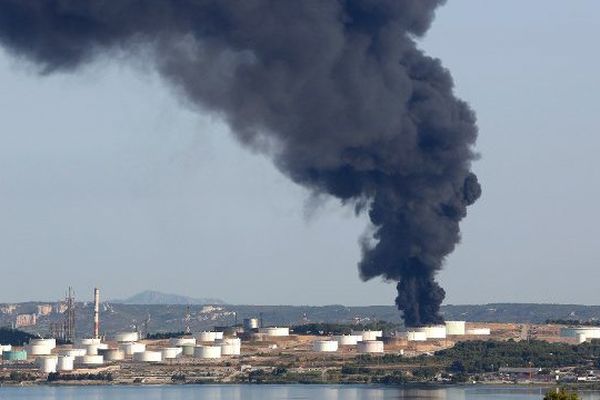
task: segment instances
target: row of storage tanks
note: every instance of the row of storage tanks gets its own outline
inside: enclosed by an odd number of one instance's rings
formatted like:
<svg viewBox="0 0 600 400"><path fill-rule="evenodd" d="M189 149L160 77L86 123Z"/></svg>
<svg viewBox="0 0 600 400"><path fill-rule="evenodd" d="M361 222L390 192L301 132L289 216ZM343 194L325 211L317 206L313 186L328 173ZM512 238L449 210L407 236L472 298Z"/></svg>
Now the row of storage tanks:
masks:
<svg viewBox="0 0 600 400"><path fill-rule="evenodd" d="M426 341L432 339L436 340L440 339L444 339L448 336L462 336L466 335L475 336L487 336L491 334L491 330L488 328L478 328L466 329L466 321L446 321L444 325L436 325L412 328L403 333L408 341Z"/></svg>
<svg viewBox="0 0 600 400"><path fill-rule="evenodd" d="M30 356L36 357L36 364L40 370L47 373L73 370L75 366L91 367L102 365L106 361L120 361L129 358L138 362L159 362L180 357L184 355L205 359L213 359L228 356L241 355L241 340L237 338L223 338L223 332L201 332L194 337L170 339L170 346L159 350L152 351L147 349L144 343L138 342L139 336L137 332L124 332L115 335L115 339L118 343L117 347L110 348L107 343L102 343L100 339L94 338L77 339L74 348L61 349L56 351L56 339L31 339L23 350L13 350L10 345L0 347L3 358L10 361L24 361ZM198 341L203 344L197 345Z"/></svg>
<svg viewBox="0 0 600 400"><path fill-rule="evenodd" d="M341 335L325 340L317 340L313 342L313 351L318 352L336 352L342 346L357 346L357 352L364 353L384 353L384 345L383 341L379 340L383 335L383 331L367 330L364 331L352 331L350 335Z"/></svg>

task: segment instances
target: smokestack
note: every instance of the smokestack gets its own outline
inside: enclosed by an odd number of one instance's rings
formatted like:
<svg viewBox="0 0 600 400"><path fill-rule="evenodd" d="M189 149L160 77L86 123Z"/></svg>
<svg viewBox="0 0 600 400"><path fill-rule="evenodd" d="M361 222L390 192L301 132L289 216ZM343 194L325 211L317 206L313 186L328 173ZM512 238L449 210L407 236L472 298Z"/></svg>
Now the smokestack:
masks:
<svg viewBox="0 0 600 400"><path fill-rule="evenodd" d="M100 304L99 297L99 290L98 288L94 288L94 313L93 318L94 316L93 336L94 338L98 338L100 337L99 332L99 302Z"/></svg>
<svg viewBox="0 0 600 400"><path fill-rule="evenodd" d="M329 195L369 216L370 226L362 243L362 259L358 265L362 280L380 277L397 283L397 304L408 326L441 323L439 308L446 294L434 278L460 239L459 223L466 215L468 206L478 199L482 191L470 165L477 156L473 149L477 136L476 118L469 105L455 96L452 77L439 59L426 55L418 46L417 40L425 35L442 0L325 0L321 1L271 0L224 1L220 0L145 1L123 0L112 2L69 0L54 1L0 0L0 44L20 58L36 63L43 74L61 70L72 71L96 58L142 58L135 65L154 65L157 71L202 112L214 112L225 120L242 145L264 152L284 174L316 195Z"/></svg>

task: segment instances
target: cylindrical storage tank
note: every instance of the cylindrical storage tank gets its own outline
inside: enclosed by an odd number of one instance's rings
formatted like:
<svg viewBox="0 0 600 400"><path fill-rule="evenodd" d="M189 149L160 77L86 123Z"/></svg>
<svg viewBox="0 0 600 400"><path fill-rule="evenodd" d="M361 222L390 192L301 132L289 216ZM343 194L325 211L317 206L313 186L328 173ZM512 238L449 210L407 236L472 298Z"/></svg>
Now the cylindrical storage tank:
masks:
<svg viewBox="0 0 600 400"><path fill-rule="evenodd" d="M488 328L475 328L473 329L467 329L465 333L467 334L465 335L489 335L491 334L491 330Z"/></svg>
<svg viewBox="0 0 600 400"><path fill-rule="evenodd" d="M36 363L39 369L44 373L55 373L57 369L58 359L56 356L48 356L44 357L39 357L36 359Z"/></svg>
<svg viewBox="0 0 600 400"><path fill-rule="evenodd" d="M377 331L370 330L356 331L352 330L354 331L350 332L354 335L361 336L363 341L374 341L383 336L383 332L381 330Z"/></svg>
<svg viewBox="0 0 600 400"><path fill-rule="evenodd" d="M75 364L80 365L89 366L102 365L104 361L103 356L101 355L83 355L85 356L80 356L75 358Z"/></svg>
<svg viewBox="0 0 600 400"><path fill-rule="evenodd" d="M133 356L133 360L139 362L161 362L162 360L162 353L158 351L143 351L145 352L134 353Z"/></svg>
<svg viewBox="0 0 600 400"><path fill-rule="evenodd" d="M195 348L194 357L204 359L217 359L221 357L221 346L196 346Z"/></svg>
<svg viewBox="0 0 600 400"><path fill-rule="evenodd" d="M446 326L444 325L435 325L433 326L427 326L423 327L415 328L415 332L416 331L424 332L428 340L429 339L445 339L446 337Z"/></svg>
<svg viewBox="0 0 600 400"><path fill-rule="evenodd" d="M214 342L216 339L216 332L204 331L206 332L199 332L196 336L197 342Z"/></svg>
<svg viewBox="0 0 600 400"><path fill-rule="evenodd" d="M244 319L243 322L244 331L249 331L260 328L259 327L259 320L256 318L246 318L248 319Z"/></svg>
<svg viewBox="0 0 600 400"><path fill-rule="evenodd" d="M362 341L357 344L357 351L361 353L383 353L384 351L384 345L383 341Z"/></svg>
<svg viewBox="0 0 600 400"><path fill-rule="evenodd" d="M56 348L56 339L52 338L48 338L50 339L32 339L29 341L29 345L38 346L44 346L49 347L52 351L52 349Z"/></svg>
<svg viewBox="0 0 600 400"><path fill-rule="evenodd" d="M176 347L181 347L185 345L190 345L195 346L196 344L196 338L190 337L184 337L180 338L171 338L170 341L170 345Z"/></svg>
<svg viewBox="0 0 600 400"><path fill-rule="evenodd" d="M285 337L289 336L289 328L287 327L268 327L266 328L261 328L259 329L259 333L261 333L267 336L272 337Z"/></svg>
<svg viewBox="0 0 600 400"><path fill-rule="evenodd" d="M85 347L87 356L88 355L97 355L100 344L90 344L86 346Z"/></svg>
<svg viewBox="0 0 600 400"><path fill-rule="evenodd" d="M340 346L355 346L360 341L362 341L362 335L338 335L340 336L335 336L335 340L337 341Z"/></svg>
<svg viewBox="0 0 600 400"><path fill-rule="evenodd" d="M144 352L146 349L146 345L142 343L132 342L130 343L123 343L119 344L119 348L124 351L124 352L126 356L130 356L136 353Z"/></svg>
<svg viewBox="0 0 600 400"><path fill-rule="evenodd" d="M60 371L69 371L73 370L74 363L74 359L76 359L72 356L66 355L62 355L58 357L57 370Z"/></svg>
<svg viewBox="0 0 600 400"><path fill-rule="evenodd" d="M9 345L0 345L0 354L1 354L5 351L11 351L12 349L12 345L8 344Z"/></svg>
<svg viewBox="0 0 600 400"><path fill-rule="evenodd" d="M600 327L569 327L565 328L560 328L560 337L570 337L577 338L577 334L582 334L586 336L586 339L596 339L600 338Z"/></svg>
<svg viewBox="0 0 600 400"><path fill-rule="evenodd" d="M239 338L222 338L224 339L216 340L215 343L218 344L230 344L232 345L241 346L241 339Z"/></svg>
<svg viewBox="0 0 600 400"><path fill-rule="evenodd" d="M577 343L581 344L587 341L587 338L585 334L583 333L578 333L577 336Z"/></svg>
<svg viewBox="0 0 600 400"><path fill-rule="evenodd" d="M182 348L180 347L167 347L169 348L164 348L160 351L162 351L162 358L165 359L174 359L179 357L182 353Z"/></svg>
<svg viewBox="0 0 600 400"><path fill-rule="evenodd" d="M139 336L138 332L120 332L115 335L115 341L120 342L135 342L139 340Z"/></svg>
<svg viewBox="0 0 600 400"><path fill-rule="evenodd" d="M336 352L338 349L338 342L335 340L317 340L313 342L313 351L318 352Z"/></svg>
<svg viewBox="0 0 600 400"><path fill-rule="evenodd" d="M449 335L465 335L465 321L445 321L446 330L446 334Z"/></svg>
<svg viewBox="0 0 600 400"><path fill-rule="evenodd" d="M226 356L236 356L241 354L241 349L240 345L233 344L227 343L223 343L219 346L221 346L221 355Z"/></svg>
<svg viewBox="0 0 600 400"><path fill-rule="evenodd" d="M125 352L123 350L119 349L101 349L103 350L99 350L99 354L101 354L102 355L104 360L107 361L119 361L124 360L125 356Z"/></svg>
<svg viewBox="0 0 600 400"><path fill-rule="evenodd" d="M407 331L406 333L407 341L425 341L427 340L427 336L425 332L419 331Z"/></svg>
<svg viewBox="0 0 600 400"><path fill-rule="evenodd" d="M182 350L182 355L185 356L194 356L195 352L195 345L188 344L184 344L186 345L181 346Z"/></svg>
<svg viewBox="0 0 600 400"><path fill-rule="evenodd" d="M223 332L207 331L203 331L205 332L199 332L196 337L198 343L199 342L214 342L215 340L222 339L223 337Z"/></svg>
<svg viewBox="0 0 600 400"><path fill-rule="evenodd" d="M28 354L35 356L38 355L50 355L52 350L50 347L44 344L31 344L27 346L26 347Z"/></svg>
<svg viewBox="0 0 600 400"><path fill-rule="evenodd" d="M3 360L8 361L23 361L27 360L28 355L26 350L7 350L9 351L4 351L2 355Z"/></svg>
<svg viewBox="0 0 600 400"><path fill-rule="evenodd" d="M82 348L88 345L95 344L99 344L101 343L101 339L97 338L79 338L75 340L75 344L79 347L83 347Z"/></svg>
<svg viewBox="0 0 600 400"><path fill-rule="evenodd" d="M87 354L87 350L84 348L74 348L72 349L63 349L59 351L59 355L66 356L76 357L79 356L83 356Z"/></svg>

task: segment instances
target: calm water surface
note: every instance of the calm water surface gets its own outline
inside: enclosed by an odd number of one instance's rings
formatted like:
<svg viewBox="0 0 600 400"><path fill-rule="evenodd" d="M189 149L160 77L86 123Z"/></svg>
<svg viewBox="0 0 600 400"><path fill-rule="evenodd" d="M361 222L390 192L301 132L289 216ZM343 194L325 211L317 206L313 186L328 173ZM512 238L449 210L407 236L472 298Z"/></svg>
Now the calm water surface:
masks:
<svg viewBox="0 0 600 400"><path fill-rule="evenodd" d="M312 399L321 400L380 400L403 399L438 400L539 400L543 398L543 389L504 387L457 387L438 389L405 389L389 387L320 385L319 385L188 385L184 386L120 386L72 387L8 387L0 388L0 400L102 400L107 399L130 400L290 400ZM600 392L582 394L582 399L587 400L600 400Z"/></svg>

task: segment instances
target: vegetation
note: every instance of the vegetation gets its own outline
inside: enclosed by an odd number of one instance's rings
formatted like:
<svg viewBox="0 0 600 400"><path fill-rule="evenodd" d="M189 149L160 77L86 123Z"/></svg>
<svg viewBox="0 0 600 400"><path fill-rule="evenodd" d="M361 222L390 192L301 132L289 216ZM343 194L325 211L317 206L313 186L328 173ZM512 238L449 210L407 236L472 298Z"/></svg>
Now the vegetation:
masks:
<svg viewBox="0 0 600 400"><path fill-rule="evenodd" d="M294 333L302 335L306 334L327 336L334 335L340 335L351 334L351 330L397 330L400 325L384 321L378 321L373 323L363 324L351 324L329 323L314 323L292 326L291 329Z"/></svg>
<svg viewBox="0 0 600 400"><path fill-rule="evenodd" d="M34 381L38 378L35 374L23 371L11 371L9 375L9 376L4 377L0 378L0 382L5 381L19 382Z"/></svg>
<svg viewBox="0 0 600 400"><path fill-rule="evenodd" d="M600 326L600 320L592 319L594 320L584 320L562 319L548 319L545 321L547 325L548 324L568 325L575 326Z"/></svg>
<svg viewBox="0 0 600 400"><path fill-rule="evenodd" d="M58 372L54 373L50 373L47 378L47 382L62 381L80 381L84 380L89 381L112 381L114 376L109 372L90 373L72 374L62 374Z"/></svg>
<svg viewBox="0 0 600 400"><path fill-rule="evenodd" d="M20 330L4 327L0 328L0 344L9 344L15 346L20 346L24 343L28 342L30 338L35 338L36 336Z"/></svg>
<svg viewBox="0 0 600 400"><path fill-rule="evenodd" d="M559 389L561 390L551 391L547 392L544 398L544 400L580 400L580 398L577 394L572 392L568 392L564 389Z"/></svg>
<svg viewBox="0 0 600 400"><path fill-rule="evenodd" d="M185 336L185 332L181 331L179 332L163 332L149 333L146 335L146 339L155 340L162 340L172 338L179 338Z"/></svg>
<svg viewBox="0 0 600 400"><path fill-rule="evenodd" d="M595 341L578 345L573 345L562 343L550 343L542 341L518 342L510 340L505 342L485 341L459 342L452 348L436 352L436 359L444 363L449 371L455 373L471 373L494 372L501 367L526 367L553 368L569 366L597 366L600 359L600 341ZM419 356L416 361L423 358Z"/></svg>

